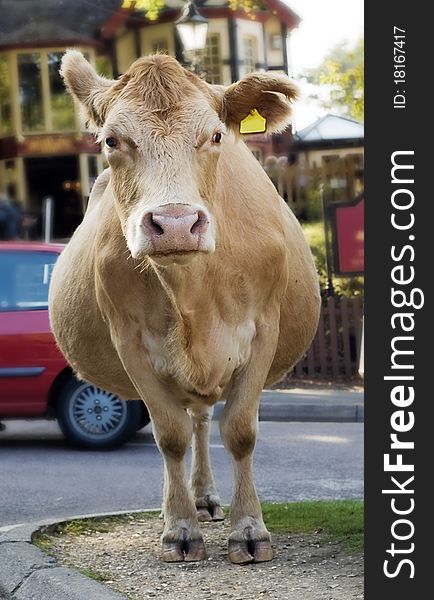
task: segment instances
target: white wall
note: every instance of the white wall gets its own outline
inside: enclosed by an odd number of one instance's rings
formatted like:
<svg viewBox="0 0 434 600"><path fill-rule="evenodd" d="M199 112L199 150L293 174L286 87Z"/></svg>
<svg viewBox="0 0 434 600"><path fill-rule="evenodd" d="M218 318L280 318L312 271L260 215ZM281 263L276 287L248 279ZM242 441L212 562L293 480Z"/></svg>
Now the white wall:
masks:
<svg viewBox="0 0 434 600"><path fill-rule="evenodd" d="M257 50L256 62L261 63L265 63L263 35L262 23L251 20L239 19L236 20L237 28L237 34L238 54L240 61L244 60L244 54L243 37L245 36L256 38ZM244 76L248 72L244 65L240 65L240 78Z"/></svg>
<svg viewBox="0 0 434 600"><path fill-rule="evenodd" d="M272 44L272 36L278 36L281 40L281 24L278 18L273 16L268 19L264 25L265 29L267 50L267 61L269 66L280 66L284 69L283 51L283 47L277 50L273 49Z"/></svg>
<svg viewBox="0 0 434 600"><path fill-rule="evenodd" d="M169 55L175 56L175 38L174 23L164 23L162 24L158 24L152 25L142 28L140 32L141 50L142 56L152 54L153 52L153 45L157 44L163 40L166 40Z"/></svg>
<svg viewBox="0 0 434 600"><path fill-rule="evenodd" d="M136 49L135 39L133 31L129 31L122 34L116 39L117 53L118 69L121 74L127 71L130 66L137 58Z"/></svg>

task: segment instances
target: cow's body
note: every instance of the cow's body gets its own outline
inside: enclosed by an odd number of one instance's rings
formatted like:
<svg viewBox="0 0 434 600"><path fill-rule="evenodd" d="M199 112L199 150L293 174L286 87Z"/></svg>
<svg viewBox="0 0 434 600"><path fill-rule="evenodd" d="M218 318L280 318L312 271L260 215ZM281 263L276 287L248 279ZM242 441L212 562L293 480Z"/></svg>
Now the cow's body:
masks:
<svg viewBox="0 0 434 600"><path fill-rule="evenodd" d="M298 223L246 146L230 133L209 173L209 180L188 192L199 207L192 218L188 203L176 188L179 174L173 175L173 196L163 198L148 218L140 212L139 242L134 238L133 210L125 220L119 210L119 197L128 185L117 162L101 175L94 187L85 218L55 266L50 293L50 312L53 329L61 350L79 376L127 399L142 396L150 412L157 442L165 460L165 532L163 536L163 558L167 560L196 560L204 557L203 543L197 524L196 508L201 520L223 518L210 468L207 443L210 408L219 400L227 401L221 419L221 435L235 462L236 483L231 515L233 527L229 548L232 562L268 560L271 556L270 539L263 523L251 473L251 458L255 440L258 405L262 387L281 378L308 348L317 327L319 300L317 278L310 252ZM183 473L183 457L192 437L194 452L190 496ZM189 244L210 244L201 252L192 252ZM170 131L169 117L159 116ZM136 250L139 243L147 250Z"/></svg>

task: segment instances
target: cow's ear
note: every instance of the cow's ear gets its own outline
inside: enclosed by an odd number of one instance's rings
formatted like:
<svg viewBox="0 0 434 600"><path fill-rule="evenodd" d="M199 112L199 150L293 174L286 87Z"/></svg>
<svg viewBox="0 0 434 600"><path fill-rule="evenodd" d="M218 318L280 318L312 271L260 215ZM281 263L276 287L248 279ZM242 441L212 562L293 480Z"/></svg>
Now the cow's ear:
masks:
<svg viewBox="0 0 434 600"><path fill-rule="evenodd" d="M287 77L283 75L263 73L251 73L241 80L233 84L226 89L223 95L220 113L220 117L231 130L239 133L244 131L239 125L246 119L257 119L259 114L259 123L264 125L266 133L273 133L281 131L288 125L291 119L291 102L296 99L298 92L297 86ZM265 123L260 120L265 118ZM253 128L255 129L253 120Z"/></svg>
<svg viewBox="0 0 434 600"><path fill-rule="evenodd" d="M109 94L109 90L115 82L107 79L98 75L94 69L81 53L75 50L68 50L63 57L60 72L65 82L67 89L83 108L85 118L88 123L90 128L96 131L101 127L105 119L105 111L108 104Z"/></svg>

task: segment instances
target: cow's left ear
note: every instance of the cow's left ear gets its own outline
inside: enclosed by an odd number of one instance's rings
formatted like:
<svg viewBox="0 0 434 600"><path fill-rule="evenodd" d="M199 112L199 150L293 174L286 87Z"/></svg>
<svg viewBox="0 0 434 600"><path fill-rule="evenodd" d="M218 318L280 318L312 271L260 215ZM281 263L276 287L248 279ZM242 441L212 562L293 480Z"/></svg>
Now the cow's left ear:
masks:
<svg viewBox="0 0 434 600"><path fill-rule="evenodd" d="M265 127L265 133L273 133L281 131L289 124L291 116L291 101L295 100L298 95L297 86L287 77L283 75L263 73L251 73L241 80L233 84L226 89L223 96L220 112L220 119L234 132L240 132L240 123L255 110L266 120Z"/></svg>

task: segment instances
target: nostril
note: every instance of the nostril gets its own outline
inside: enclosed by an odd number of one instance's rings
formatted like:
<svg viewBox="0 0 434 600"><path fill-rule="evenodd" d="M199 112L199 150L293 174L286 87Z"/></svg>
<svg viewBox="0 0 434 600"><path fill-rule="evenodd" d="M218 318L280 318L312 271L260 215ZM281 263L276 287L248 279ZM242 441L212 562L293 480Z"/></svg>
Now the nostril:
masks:
<svg viewBox="0 0 434 600"><path fill-rule="evenodd" d="M197 219L195 223L191 226L190 233L194 234L198 234L204 227L208 223L207 218L204 212L200 210L197 214Z"/></svg>
<svg viewBox="0 0 434 600"><path fill-rule="evenodd" d="M164 234L164 230L161 225L157 223L154 219L152 215L151 216L151 225L153 230L155 234L160 235Z"/></svg>
<svg viewBox="0 0 434 600"><path fill-rule="evenodd" d="M142 227L146 230L155 235L163 235L164 231L163 227L154 219L153 213L149 212L144 215L142 221Z"/></svg>

